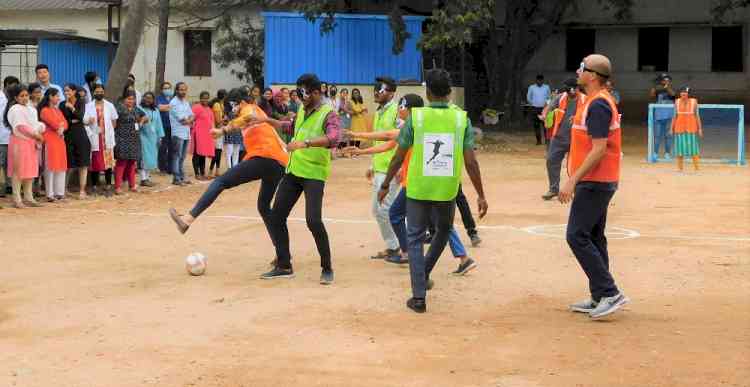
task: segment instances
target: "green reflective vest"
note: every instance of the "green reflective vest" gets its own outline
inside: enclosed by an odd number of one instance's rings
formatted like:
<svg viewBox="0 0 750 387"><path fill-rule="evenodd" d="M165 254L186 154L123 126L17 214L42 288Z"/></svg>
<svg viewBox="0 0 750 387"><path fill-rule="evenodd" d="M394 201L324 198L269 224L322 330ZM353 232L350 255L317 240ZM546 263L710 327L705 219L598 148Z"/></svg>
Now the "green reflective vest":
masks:
<svg viewBox="0 0 750 387"><path fill-rule="evenodd" d="M466 112L456 107L442 108L435 108L425 107L412 109L412 124L414 139L411 159L409 164L408 175L407 197L412 199L428 201L450 201L455 199L461 180L463 165L463 145L468 118Z"/></svg>
<svg viewBox="0 0 750 387"><path fill-rule="evenodd" d="M291 153L290 160L287 167L287 172L299 177L324 181L329 177L331 168L331 151L326 147L311 147L296 150ZM315 112L309 116L305 116L304 106L300 106L295 122L295 132L293 140L302 142L307 139L311 139L325 135L324 123L328 113L332 111L332 107L328 104L324 104Z"/></svg>
<svg viewBox="0 0 750 387"><path fill-rule="evenodd" d="M380 111L375 114L373 126L375 132L381 132L395 130L396 128L396 119L398 112L398 105L393 99ZM386 152L378 153L373 156L373 171L386 174L390 163L396 149L395 148ZM384 143L384 141L375 141L374 146Z"/></svg>

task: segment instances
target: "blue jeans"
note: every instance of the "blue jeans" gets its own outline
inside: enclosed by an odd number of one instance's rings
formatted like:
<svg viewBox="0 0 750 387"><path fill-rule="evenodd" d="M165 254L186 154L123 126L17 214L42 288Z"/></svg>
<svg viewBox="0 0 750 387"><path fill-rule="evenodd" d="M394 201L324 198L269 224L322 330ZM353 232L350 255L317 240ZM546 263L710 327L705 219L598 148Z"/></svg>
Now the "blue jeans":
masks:
<svg viewBox="0 0 750 387"><path fill-rule="evenodd" d="M447 243L452 226L456 208L455 201L442 202L407 199L408 245L410 275L413 297L425 299L426 293L426 285L431 272L435 266ZM435 220L436 231L426 255L424 253L424 242L428 225Z"/></svg>
<svg viewBox="0 0 750 387"><path fill-rule="evenodd" d="M658 157L660 145L663 138L664 141L664 146L665 154L671 154L672 137L669 133L671 126L671 119L666 119L664 120L655 120L654 149L654 155L655 153Z"/></svg>
<svg viewBox="0 0 750 387"><path fill-rule="evenodd" d="M389 212L389 216L392 227L398 239L400 247L403 252L408 252L406 220L406 189L402 188L392 203ZM465 247L462 243L458 234L453 226L451 226L448 243L454 257L462 257L467 255ZM435 218L437 214L433 213L432 224L438 223Z"/></svg>
<svg viewBox="0 0 750 387"><path fill-rule="evenodd" d="M173 136L171 139L171 145L172 149L171 156L171 169L173 176L173 183L181 182L185 180L184 169L184 162L187 151L189 140Z"/></svg>

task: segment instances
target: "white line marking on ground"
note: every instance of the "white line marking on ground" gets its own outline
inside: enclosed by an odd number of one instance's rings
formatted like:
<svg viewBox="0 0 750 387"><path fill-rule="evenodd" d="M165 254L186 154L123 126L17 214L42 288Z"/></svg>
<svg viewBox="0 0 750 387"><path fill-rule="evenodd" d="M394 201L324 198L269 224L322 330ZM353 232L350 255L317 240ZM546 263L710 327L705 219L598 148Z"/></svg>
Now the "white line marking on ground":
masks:
<svg viewBox="0 0 750 387"><path fill-rule="evenodd" d="M687 235L653 234L642 234L635 230L614 226L607 226L607 238L615 240L622 240L642 238L705 241L750 242L750 236L733 236ZM536 236L564 239L564 230L567 224L557 224L553 225L535 225L524 227L519 227L507 225L484 225L476 227L481 230L504 230L517 231ZM75 212L87 212L108 215L154 217L161 217L168 218L167 214L119 211L65 208L60 210ZM204 215L200 217L206 219L239 220L262 222L262 218L258 216L228 215ZM323 222L337 224L377 224L372 220L325 218ZM289 217L289 221L301 223L306 222L305 218Z"/></svg>

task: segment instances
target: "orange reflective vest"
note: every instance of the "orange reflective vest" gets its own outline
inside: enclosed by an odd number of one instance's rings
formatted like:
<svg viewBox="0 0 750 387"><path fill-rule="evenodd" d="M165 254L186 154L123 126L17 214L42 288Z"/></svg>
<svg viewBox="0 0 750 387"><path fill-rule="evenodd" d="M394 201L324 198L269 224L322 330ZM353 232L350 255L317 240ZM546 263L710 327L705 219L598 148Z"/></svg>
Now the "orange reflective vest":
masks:
<svg viewBox="0 0 750 387"><path fill-rule="evenodd" d="M577 110L571 130L571 146L568 158L568 172L570 176L574 175L592 149L593 147L592 137L588 134L586 123L589 106L596 100L603 99L608 103L612 112L612 118L610 124L605 155L600 161L598 165L594 166L581 180L595 182L618 182L620 173L621 149L621 134L620 115L613 97L605 89L586 99L582 109Z"/></svg>
<svg viewBox="0 0 750 387"><path fill-rule="evenodd" d="M246 150L246 154L243 160L247 160L256 157L261 157L277 160L282 166L287 166L289 159L289 155L286 149L286 145L272 126L265 123L245 127L242 131L243 137L243 142ZM267 116L263 110L256 104L245 106L239 116L253 115L258 118L266 118Z"/></svg>
<svg viewBox="0 0 750 387"><path fill-rule="evenodd" d="M696 111L697 111L698 101L694 98L688 98L686 101L679 97L675 102L676 117L673 125L674 131L673 129L674 134L685 133L698 133L698 123Z"/></svg>
<svg viewBox="0 0 750 387"><path fill-rule="evenodd" d="M552 138L556 135L559 128L565 115L566 110L568 105L568 93L566 92L561 96L558 104L558 108L554 110L554 123L552 128L551 137ZM579 92L576 101L577 106L576 108L576 112L583 110L583 108L585 101L585 95Z"/></svg>

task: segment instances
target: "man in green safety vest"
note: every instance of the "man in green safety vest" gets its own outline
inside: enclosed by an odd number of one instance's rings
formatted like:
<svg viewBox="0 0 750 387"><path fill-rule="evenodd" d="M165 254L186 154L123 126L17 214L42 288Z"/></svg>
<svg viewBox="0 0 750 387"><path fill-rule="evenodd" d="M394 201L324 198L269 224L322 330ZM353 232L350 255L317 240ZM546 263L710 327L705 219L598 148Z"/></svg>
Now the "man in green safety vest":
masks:
<svg viewBox="0 0 750 387"><path fill-rule="evenodd" d="M383 200L379 201L377 196L384 180L391 160L395 152L395 142L379 141L374 141L374 147L386 143L393 147L385 152L373 154L372 165L367 175L372 177L372 212L378 225L381 236L386 245L385 249L370 257L374 259L384 259L391 262L398 263L401 259L398 240L394 232L389 219L389 210L400 189L398 182L392 182L389 186L388 193ZM390 77L379 77L375 79L374 94L374 100L379 106L375 114L373 122L373 132L378 133L391 131L396 129L398 114L398 105L394 98L397 87L396 82Z"/></svg>
<svg viewBox="0 0 750 387"><path fill-rule="evenodd" d="M480 219L486 215L488 207L484 194L479 164L474 153L474 141L472 127L465 111L449 103L451 88L450 74L442 69L433 69L426 73L426 91L429 107L413 108L410 116L400 131L397 150L390 163L387 174L378 194L378 199L383 200L389 193L391 181L399 170L407 152L412 148L412 154L407 173L407 231L409 263L413 296L407 302L407 307L418 313L426 312L426 291L432 288L433 281L428 277L447 244L455 213L455 202L462 176L462 165L466 169L477 192ZM438 215L434 217L436 230L426 256L423 250L425 233L434 211Z"/></svg>
<svg viewBox="0 0 750 387"><path fill-rule="evenodd" d="M269 226L276 252L275 268L260 277L264 279L289 278L294 276L291 261L287 223L288 216L301 195L305 195L305 215L308 228L313 235L321 260L322 273L320 279L321 284L332 284L334 279L328 235L322 220L322 205L325 183L331 171L331 150L338 142L340 131L338 115L329 104L322 103L321 82L315 74L303 74L297 81L298 93L302 96L303 104L292 123L279 121L270 118L250 120L249 125L260 122L269 124L288 133L290 125L294 127L294 138L286 147L291 154L285 174L277 190L270 217Z"/></svg>

